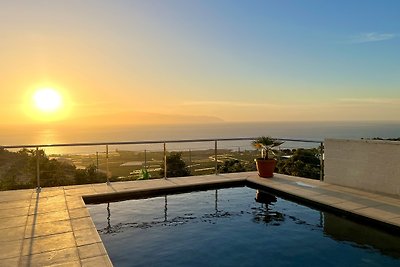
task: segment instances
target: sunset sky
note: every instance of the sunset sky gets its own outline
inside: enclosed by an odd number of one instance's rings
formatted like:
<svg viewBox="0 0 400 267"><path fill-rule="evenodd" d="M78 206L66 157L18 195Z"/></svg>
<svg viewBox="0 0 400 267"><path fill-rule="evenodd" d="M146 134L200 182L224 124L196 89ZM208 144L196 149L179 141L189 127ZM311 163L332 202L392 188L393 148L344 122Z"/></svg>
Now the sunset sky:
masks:
<svg viewBox="0 0 400 267"><path fill-rule="evenodd" d="M400 1L338 1L233 1L229 0L175 1L170 0L122 1L47 1L0 1L0 60L0 120L2 124L53 123L57 122L100 123L107 121L124 123L169 122L185 120L266 121L400 120ZM40 110L32 98L38 89L53 88L63 99L57 111Z"/></svg>

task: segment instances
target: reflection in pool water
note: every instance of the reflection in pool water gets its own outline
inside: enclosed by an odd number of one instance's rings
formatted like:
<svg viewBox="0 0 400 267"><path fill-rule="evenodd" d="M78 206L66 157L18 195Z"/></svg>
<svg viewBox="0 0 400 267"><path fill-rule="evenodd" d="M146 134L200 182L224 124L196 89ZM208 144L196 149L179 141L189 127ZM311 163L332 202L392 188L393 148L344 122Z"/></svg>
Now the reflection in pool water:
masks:
<svg viewBox="0 0 400 267"><path fill-rule="evenodd" d="M288 266L400 266L400 256L398 252L400 239L385 232L324 212L282 199L268 193L244 187L187 193L137 200L132 200L94 205L90 205L90 212L110 256L115 266L253 266L257 265Z"/></svg>

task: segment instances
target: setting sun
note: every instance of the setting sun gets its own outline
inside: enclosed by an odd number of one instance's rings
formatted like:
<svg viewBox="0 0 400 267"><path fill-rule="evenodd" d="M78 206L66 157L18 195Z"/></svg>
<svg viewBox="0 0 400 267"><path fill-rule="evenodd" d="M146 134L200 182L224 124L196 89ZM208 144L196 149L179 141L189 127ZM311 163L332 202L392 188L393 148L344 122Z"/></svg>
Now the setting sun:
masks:
<svg viewBox="0 0 400 267"><path fill-rule="evenodd" d="M60 94L60 93L53 89L49 88L44 88L46 89L40 89L34 93L33 98L35 105L35 107L41 111L46 112L54 112L60 109L62 105L62 98Z"/></svg>
<svg viewBox="0 0 400 267"><path fill-rule="evenodd" d="M26 93L21 107L26 115L32 119L32 122L51 122L60 121L68 118L71 112L71 108L72 102L69 96L68 91L57 85L53 86L44 85L33 85Z"/></svg>

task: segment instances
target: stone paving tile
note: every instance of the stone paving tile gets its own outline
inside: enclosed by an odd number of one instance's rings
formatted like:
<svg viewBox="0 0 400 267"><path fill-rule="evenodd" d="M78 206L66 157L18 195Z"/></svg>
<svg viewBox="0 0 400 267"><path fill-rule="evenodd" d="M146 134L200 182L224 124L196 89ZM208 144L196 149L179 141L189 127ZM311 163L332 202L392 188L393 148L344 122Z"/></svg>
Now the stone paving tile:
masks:
<svg viewBox="0 0 400 267"><path fill-rule="evenodd" d="M329 184L324 183L318 180L311 179L298 177L291 176L287 175L279 174L274 174L274 177L270 179L268 178L262 178L258 177L258 175L251 176L252 178L261 179L265 179L278 181L281 183L289 183L291 184L299 182L312 185L314 186L321 187L329 186Z"/></svg>
<svg viewBox="0 0 400 267"><path fill-rule="evenodd" d="M82 259L90 258L105 255L107 255L107 252L102 242L97 242L99 243L95 243L87 245L79 246L78 249L81 260Z"/></svg>
<svg viewBox="0 0 400 267"><path fill-rule="evenodd" d="M31 197L34 191L32 190L13 190L11 191L1 191L0 194L0 203L5 202L18 201L25 200L29 200Z"/></svg>
<svg viewBox="0 0 400 267"><path fill-rule="evenodd" d="M96 193L94 189L91 187L87 187L85 188L67 189L65 190L65 194L68 195L81 195L79 196L86 195L94 194Z"/></svg>
<svg viewBox="0 0 400 267"><path fill-rule="evenodd" d="M376 197L375 200L380 202L383 203L393 205L399 208L400 208L400 198L391 197L383 196L378 196L380 197Z"/></svg>
<svg viewBox="0 0 400 267"><path fill-rule="evenodd" d="M358 196L371 198L373 199L379 196L379 195L370 192L362 191L361 190L348 187L345 187L331 184L329 188L334 189L341 191L339 192L350 193L354 196Z"/></svg>
<svg viewBox="0 0 400 267"><path fill-rule="evenodd" d="M374 194L376 193L367 192L352 188L344 188L341 186L330 184L326 187L324 188L328 189L331 192L336 192L348 195L355 198L359 197L366 198L374 199L380 195Z"/></svg>
<svg viewBox="0 0 400 267"><path fill-rule="evenodd" d="M27 221L27 217L25 216L14 216L16 217L1 218L0 221L0 229L4 229L14 227L21 226L25 226Z"/></svg>
<svg viewBox="0 0 400 267"><path fill-rule="evenodd" d="M69 210L69 218L72 219L76 219L86 217L90 217L90 214L86 207L82 208L73 209Z"/></svg>
<svg viewBox="0 0 400 267"><path fill-rule="evenodd" d="M346 201L343 199L331 196L323 195L311 195L313 196L309 196L308 198L314 201L316 201L323 204L329 204L327 205L342 203Z"/></svg>
<svg viewBox="0 0 400 267"><path fill-rule="evenodd" d="M246 179L249 181L251 181L259 183L277 183L281 180L279 179L271 178L273 179L265 178L261 178L257 176L250 176Z"/></svg>
<svg viewBox="0 0 400 267"><path fill-rule="evenodd" d="M331 196L343 199L349 201L359 199L361 198L359 196L349 195L348 193L344 193L339 190L333 190L330 188L326 188L320 188L319 191L323 194L329 196Z"/></svg>
<svg viewBox="0 0 400 267"><path fill-rule="evenodd" d="M55 250L47 252L36 254L24 256L21 259L20 266L47 266L52 265L63 264L67 262L79 262L80 258L79 259L78 249L75 247L69 248L59 250Z"/></svg>
<svg viewBox="0 0 400 267"><path fill-rule="evenodd" d="M33 193L32 198L49 198L53 197L62 196L64 195L64 189L62 188L44 188L40 191L42 192L36 193L38 192Z"/></svg>
<svg viewBox="0 0 400 267"><path fill-rule="evenodd" d="M236 179L220 179L211 181L208 179L202 179L197 180L194 182L190 182L190 180L186 179L181 179L173 178L175 179L170 178L172 179L168 179L168 182L170 182L163 187L172 187L190 185L195 185L210 184L219 183L224 180L233 181L238 180ZM240 179L243 180L244 182L244 179Z"/></svg>
<svg viewBox="0 0 400 267"><path fill-rule="evenodd" d="M391 218L386 220L387 222L398 226L400 227L400 217L394 217L396 218Z"/></svg>
<svg viewBox="0 0 400 267"><path fill-rule="evenodd" d="M105 184L99 184L97 185L93 185L93 190L97 193L101 193L99 194L106 193L111 193L118 192L118 191L113 184L109 185Z"/></svg>
<svg viewBox="0 0 400 267"><path fill-rule="evenodd" d="M27 225L25 233L25 238L30 238L44 236L57 234L69 232L72 232L72 228L70 220L62 220L60 221L44 223L39 223L34 225L30 224Z"/></svg>
<svg viewBox="0 0 400 267"><path fill-rule="evenodd" d="M92 184L82 184L80 185L71 185L62 187L65 189L63 190L77 189L81 189L90 188L94 185Z"/></svg>
<svg viewBox="0 0 400 267"><path fill-rule="evenodd" d="M44 197L32 198L31 203L32 204L38 204L43 205L47 204L48 205L52 204L65 203L65 196L63 195L57 195L59 196Z"/></svg>
<svg viewBox="0 0 400 267"><path fill-rule="evenodd" d="M355 202L355 203L369 207L374 207L380 205L382 204L376 201L376 200L363 197L358 197L360 198L354 197L355 198L348 197L349 201Z"/></svg>
<svg viewBox="0 0 400 267"><path fill-rule="evenodd" d="M67 196L66 199L66 203L69 210L78 208L82 208L85 207L85 204L81 196Z"/></svg>
<svg viewBox="0 0 400 267"><path fill-rule="evenodd" d="M5 259L19 257L21 254L21 250L23 243L24 240L18 240L14 241L2 242L0 244L0 259Z"/></svg>
<svg viewBox="0 0 400 267"><path fill-rule="evenodd" d="M210 175L206 176L202 176L201 178L193 179L187 177L179 178L169 178L165 181L171 183L171 187L173 185L177 185L198 184L209 184L222 182L227 181L245 181L245 177L241 176L234 176L232 177L224 175Z"/></svg>
<svg viewBox="0 0 400 267"><path fill-rule="evenodd" d="M5 267L17 267L21 265L19 265L20 257L13 257L15 258L4 259L0 259L0 266Z"/></svg>
<svg viewBox="0 0 400 267"><path fill-rule="evenodd" d="M72 261L70 262L66 262L58 264L51 265L45 266L48 267L80 267L82 266L80 262L81 261Z"/></svg>
<svg viewBox="0 0 400 267"><path fill-rule="evenodd" d="M68 210L81 209L86 207L86 206L82 199L80 201L76 201L75 203L75 201L67 202L67 204Z"/></svg>
<svg viewBox="0 0 400 267"><path fill-rule="evenodd" d="M9 209L5 209L1 211L1 218L5 218L21 216L27 216L28 214L29 207L27 206L25 207L13 208Z"/></svg>
<svg viewBox="0 0 400 267"><path fill-rule="evenodd" d="M67 205L65 201L66 200L62 201L59 201L51 203L45 202L44 204L43 202L35 203L34 204L30 206L29 212L29 216L30 215L38 213L45 213L57 211L61 210L65 210L67 209Z"/></svg>
<svg viewBox="0 0 400 267"><path fill-rule="evenodd" d="M375 207L369 207L365 208L353 210L354 213L368 217L380 220L385 220L395 218L399 216L397 213L388 212Z"/></svg>
<svg viewBox="0 0 400 267"><path fill-rule="evenodd" d="M29 215L27 220L27 224L30 225L34 223L38 224L40 223L53 222L67 220L70 218L67 210L61 210L52 212L45 213L41 213L37 214Z"/></svg>
<svg viewBox="0 0 400 267"><path fill-rule="evenodd" d="M61 250L63 249L76 247L75 239L72 232L68 232L66 233L56 234L48 236L38 237L33 238L25 239L23 245L23 255L28 255L46 252L57 250Z"/></svg>
<svg viewBox="0 0 400 267"><path fill-rule="evenodd" d="M82 266L83 267L98 267L100 266L109 267L113 266L110 260L107 256L99 256L97 257L89 258L81 260Z"/></svg>
<svg viewBox="0 0 400 267"><path fill-rule="evenodd" d="M257 172L248 173L246 172L240 172L238 173L222 174L214 175L210 175L215 177L217 177L216 176L220 178L235 179L246 179L247 176L250 176L255 174L258 175Z"/></svg>
<svg viewBox="0 0 400 267"><path fill-rule="evenodd" d="M76 242L77 245L80 246L96 243L101 242L101 240L97 231L95 228L89 228L87 229L86 229L74 231Z"/></svg>
<svg viewBox="0 0 400 267"><path fill-rule="evenodd" d="M94 225L92 220L91 217L82 217L84 218L80 218L71 220L72 227L74 231L76 231L91 228L95 228L95 225Z"/></svg>
<svg viewBox="0 0 400 267"><path fill-rule="evenodd" d="M118 185L112 184L109 186L111 191L116 192L127 190L140 188L136 185L137 186L133 185L123 184ZM100 189L96 189L95 187L95 191L100 191Z"/></svg>
<svg viewBox="0 0 400 267"><path fill-rule="evenodd" d="M261 184L270 187L274 189L279 190L286 192L295 192L300 188L292 185L284 184L273 183L265 184L267 183L263 183Z"/></svg>
<svg viewBox="0 0 400 267"><path fill-rule="evenodd" d="M30 206L30 200L23 200L19 201L14 201L4 202L0 203L0 210L8 209L21 208L25 208ZM3 211L0 212L3 213Z"/></svg>
<svg viewBox="0 0 400 267"><path fill-rule="evenodd" d="M313 191L305 189L296 189L295 192L292 192L298 196L306 198L310 196L320 195L320 193L318 192Z"/></svg>
<svg viewBox="0 0 400 267"><path fill-rule="evenodd" d="M265 183L267 184L272 183L277 183L277 181L278 180L274 179L261 178L257 176L258 177L248 177L247 180L255 183Z"/></svg>
<svg viewBox="0 0 400 267"><path fill-rule="evenodd" d="M367 206L365 206L361 204L350 201L345 201L343 202L330 204L334 207L348 211L351 211L357 209L365 208Z"/></svg>
<svg viewBox="0 0 400 267"><path fill-rule="evenodd" d="M380 205L383 204L379 202L375 199L373 199L363 196L359 196L353 195L335 190L336 191L324 190L324 195L336 197L344 200L356 203L362 206L366 206L371 207Z"/></svg>
<svg viewBox="0 0 400 267"><path fill-rule="evenodd" d="M197 184L202 184L205 182L200 180L193 181L191 182L186 179L175 178L173 179L168 179L165 186L173 186L180 185Z"/></svg>
<svg viewBox="0 0 400 267"><path fill-rule="evenodd" d="M82 201L83 204L82 197L80 196L73 196L67 195L66 194L65 199L68 205L70 203L68 202L73 202Z"/></svg>
<svg viewBox="0 0 400 267"><path fill-rule="evenodd" d="M5 231L1 231L0 238L0 243L2 242L18 240L22 240L24 237L25 230L25 226L21 226L17 227L12 227L5 229L3 230Z"/></svg>
<svg viewBox="0 0 400 267"><path fill-rule="evenodd" d="M389 212L394 214L398 214L397 215L396 217L400 217L400 208L397 206L396 206L389 204L381 204L377 206L374 206L374 208L379 209L383 211Z"/></svg>

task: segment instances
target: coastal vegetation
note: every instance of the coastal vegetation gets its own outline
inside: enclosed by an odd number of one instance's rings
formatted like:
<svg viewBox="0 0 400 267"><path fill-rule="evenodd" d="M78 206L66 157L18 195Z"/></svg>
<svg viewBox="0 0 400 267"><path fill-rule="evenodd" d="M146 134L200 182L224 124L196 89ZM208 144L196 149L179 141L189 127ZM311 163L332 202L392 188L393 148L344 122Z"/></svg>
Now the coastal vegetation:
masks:
<svg viewBox="0 0 400 267"><path fill-rule="evenodd" d="M2 190L21 188L29 188L35 183L36 167L37 163L42 170L43 168L42 183L49 186L69 184L74 178L72 174L73 166L55 160L51 160L45 156L44 152L40 150L39 151L23 149L17 152L12 152L2 149L0 152L0 176L1 174L0 186ZM38 164L36 160L36 154L38 154Z"/></svg>
<svg viewBox="0 0 400 267"><path fill-rule="evenodd" d="M187 167L186 163L182 158L182 153L180 152L172 152L171 154L166 157L166 165L167 169L166 176L169 177L180 177L189 176L190 174L189 168ZM160 170L160 176L164 176L164 166L162 166Z"/></svg>
<svg viewBox="0 0 400 267"><path fill-rule="evenodd" d="M309 149L300 148L300 149L287 150L281 151L284 155L278 160L276 168L276 172L283 174L314 179L320 179L321 165L320 159L321 157L320 149L315 148Z"/></svg>
<svg viewBox="0 0 400 267"><path fill-rule="evenodd" d="M386 141L400 141L400 137L396 138L385 138L375 137L373 138L360 138L362 139L371 140Z"/></svg>
<svg viewBox="0 0 400 267"><path fill-rule="evenodd" d="M4 149L0 149L0 190L6 190L32 188L37 187L37 164L39 164L40 186L44 187L96 183L103 183L107 181L107 169L110 181L121 181L160 178L164 176L164 153L160 151L134 151L116 150L110 152L107 159L105 153L87 154L76 154L48 155L42 150L32 150L24 149L17 151L11 151ZM192 175L205 175L215 173L215 151L211 149L200 150L172 151L167 153L167 177L182 177ZM285 174L316 179L320 178L320 150L316 148L306 149L282 149L277 151L277 164L275 172ZM255 150L243 150L219 149L217 159L218 173L256 171L254 159L260 154Z"/></svg>

